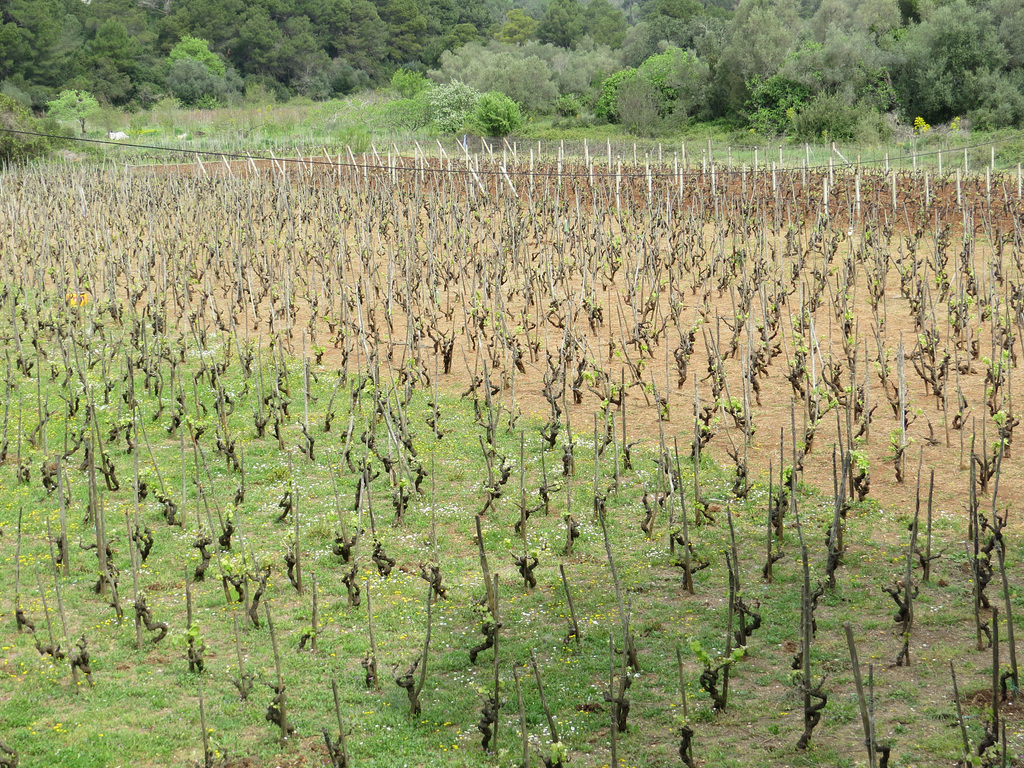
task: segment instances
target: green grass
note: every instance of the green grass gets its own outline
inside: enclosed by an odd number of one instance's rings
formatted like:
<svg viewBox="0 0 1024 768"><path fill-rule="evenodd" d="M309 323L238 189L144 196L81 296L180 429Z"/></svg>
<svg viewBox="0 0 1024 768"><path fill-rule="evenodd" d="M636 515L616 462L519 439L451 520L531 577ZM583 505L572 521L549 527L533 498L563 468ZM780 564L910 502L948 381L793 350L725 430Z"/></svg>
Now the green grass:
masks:
<svg viewBox="0 0 1024 768"><path fill-rule="evenodd" d="M335 383L333 373L316 367L309 416L317 442L315 463L299 454L303 367L293 359L288 368L292 404L282 452L272 436L256 440L252 424L258 381L230 365L223 383L238 395L228 426L245 455L246 499L234 514L241 531L221 560L242 568L242 552L274 568L265 602L272 610L296 737L283 746L264 715L275 670L268 629L252 627L237 604L225 602L214 561L204 582L193 585L194 615L207 649L203 684L207 725L219 762L246 757L269 767L304 759L323 764L321 729L335 730L330 680L337 679L353 765L517 766L520 747L512 670L522 678L527 728L535 752L551 741L528 659L536 654L549 704L574 765L608 764L608 636L621 645L617 605L600 529L592 514L593 443L577 434L577 474L570 487L581 534L572 557L563 558L565 489L557 453L546 457L549 479L561 486L551 515L530 517L528 548L539 552L538 589L527 593L512 561L523 545L512 526L518 518L519 472L526 472L527 504L536 505L540 471L540 424L526 419L498 431L498 450L514 468L503 496L482 523L489 564L500 580L499 672L503 700L497 754L483 755L476 726L483 697L493 686L492 651L471 666L467 649L480 641L478 601L485 595L473 535L486 472L470 401L444 394L439 402L445 438L438 443L424 422L430 410L421 392L407 406L418 461L435 472L411 507L404 527L391 527L390 485L384 472L371 486L377 538L399 565L387 580L372 567L369 529L357 554L363 604L350 610L340 578L346 570L330 551L341 514L352 531L359 517L351 507L357 481L342 458L350 381L342 384L333 431L322 433L323 412ZM670 561L664 516L651 542L640 531L642 493L658 487L651 453L638 451L637 466L608 498L607 518L616 565L632 615L642 669L629 692L631 730L619 738L623 766L676 766L679 696L674 647L682 642L690 718L697 731L695 752L705 765L854 765L861 761L859 724L842 624L853 620L863 663L875 662L880 733L893 733L897 766L954 760L958 745L948 726L947 657L956 656L963 689L984 688L986 655L973 652L967 584L957 571L955 552L939 561L935 572L951 585L923 587L915 631L940 634L942 653L933 661L915 649L914 666L893 682L892 603L880 589L902 571L902 524L870 505L856 506L847 519L849 550L836 592L821 600L812 665L832 697L806 757L793 748L802 727L800 693L789 683L792 654L782 646L798 639L800 577L796 528L790 518L774 584L761 582L765 489L757 487L748 502L733 501L745 600L759 601L764 623L732 671L730 709L716 716L697 681L700 667L686 643L696 637L713 656L725 647L728 529L723 512L715 525L691 529L697 552L713 564L696 576L696 596L684 594L681 570ZM169 495L178 502L185 473L187 530L167 527L152 493L138 511L157 541L138 579L156 619L173 625L169 638L136 651L131 609L133 589L124 514L133 517L132 462L121 439L103 446L116 466L122 489L103 496L125 610L123 624L91 588L96 579L96 554L78 548L95 537L85 520L86 474L79 471L80 452L66 464L73 499L68 511L71 575L59 581L70 638L88 637L96 686L73 685L67 666L39 656L28 633L14 633L14 559L19 511L22 515L20 600L41 638L48 631L34 572L38 566L56 636L62 635L45 526L60 530L57 503L39 484L39 467L63 445L65 430L83 427L85 407L67 423L59 413L46 427L47 450L20 443L31 483L17 483L14 462L0 468L2 547L0 635L2 738L19 752L22 766L186 765L202 761L197 682L185 659L185 576L199 560L192 543L206 510L193 482L196 462L188 439L182 466L180 436L167 433L170 405L159 420L141 374L134 381L156 464L142 451L143 475L155 491L157 465ZM448 598L435 604L422 716L410 720L406 695L391 680L421 652L426 624L426 583L418 576L419 564L432 560L431 514ZM205 379L196 389L207 415L186 396L188 417L209 427L200 444L212 477L200 472L212 514L225 509L240 479L213 450L214 396ZM279 499L290 486L297 490L306 594L300 597L285 579L283 558L292 524L275 522ZM807 492L800 501L815 580L823 563L823 538L831 517L829 499ZM119 356L114 355L107 377L115 383L105 404L99 365L88 378L103 433L124 414ZM19 426L27 436L36 426L35 381L14 371L14 397L23 407L7 425L13 456ZM372 595L381 691L366 690L361 660L368 651L366 592ZM248 701L240 701L231 679L237 674L233 619L239 618L246 667L260 679ZM299 639L311 622L310 573L317 576L321 623L318 652L298 651ZM728 499L731 473L705 461L701 485L710 498ZM565 564L581 626L582 644L566 643L569 610L557 571ZM41 398L54 405L64 393L44 360ZM366 397L355 428L356 457L372 401ZM378 447L387 454L387 429L376 424ZM611 483L611 460L602 461L602 488ZM526 445L525 468L518 463L520 429ZM198 355L178 373L189 383ZM692 489L691 467L683 466L684 487ZM341 513L334 500L332 472L337 478ZM908 706L936 714L905 716ZM865 541L868 529L885 538Z"/></svg>
<svg viewBox="0 0 1024 768"><path fill-rule="evenodd" d="M346 163L349 148L359 160L375 163L374 148L385 161L395 146L407 158L422 150L435 159L439 140L451 158L463 155L458 136L441 134L432 129L410 130L397 127L383 106L394 95L390 93L369 92L317 104L300 98L284 104L255 103L215 109L161 109L130 115L107 109L102 120L89 123L88 138L105 140L108 129L129 132L127 143L160 147L165 152L110 145L67 144L71 150L126 163L195 162L191 151L227 152L266 157L310 157L325 161L324 152ZM671 166L677 159L693 170L712 160L720 170L769 169L773 162L786 168L835 166L838 170L846 165L828 143L807 145L786 137L765 137L745 128L719 123L690 123L679 132L652 139L634 136L618 125L595 123L592 117L580 120L536 115L519 134L508 137L509 146L516 146L521 166L526 167L531 150L549 160L561 155L581 161L586 153L602 168L610 141L614 157L630 166L635 152L639 165L648 158ZM916 168L937 175L940 150L943 154L942 169L946 177L964 170L964 153L967 149L967 170L982 176L994 160L994 170L1007 174L1007 185L1012 188L1024 141L1018 132L1008 130L989 132L934 130L916 137L907 126L890 142L876 145L858 144L838 145L839 152L849 163L862 162L874 170L909 171ZM488 140L500 153L505 145L500 138ZM470 151L487 154L474 138ZM221 162L213 156L207 162Z"/></svg>

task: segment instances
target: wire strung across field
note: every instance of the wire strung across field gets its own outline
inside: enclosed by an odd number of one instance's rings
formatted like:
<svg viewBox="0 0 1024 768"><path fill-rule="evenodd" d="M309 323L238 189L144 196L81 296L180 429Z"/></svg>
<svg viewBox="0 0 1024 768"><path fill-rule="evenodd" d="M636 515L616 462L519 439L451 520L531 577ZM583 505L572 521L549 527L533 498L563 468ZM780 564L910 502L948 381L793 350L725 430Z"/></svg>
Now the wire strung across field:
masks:
<svg viewBox="0 0 1024 768"><path fill-rule="evenodd" d="M706 171L682 169L670 171L649 170L643 173L602 171L512 170L502 167L496 170L431 166L411 166L356 163L308 158L268 157L259 154L216 151L177 147L164 147L104 139L69 137L46 133L0 128L3 133L74 142L115 146L125 148L244 161L258 159L272 159L276 162L342 169L468 175L568 178L573 179L598 177L627 179L636 178L693 178L706 175ZM869 160L845 161L843 166L830 165L800 166L793 168L778 168L779 171L825 172L837 168L857 168L889 163L887 158ZM951 149L914 153L911 157L916 159L987 147L993 148L1012 140L1008 138L968 145ZM774 170L770 165L762 168L725 169L716 167L715 172L724 176L737 176L752 172Z"/></svg>

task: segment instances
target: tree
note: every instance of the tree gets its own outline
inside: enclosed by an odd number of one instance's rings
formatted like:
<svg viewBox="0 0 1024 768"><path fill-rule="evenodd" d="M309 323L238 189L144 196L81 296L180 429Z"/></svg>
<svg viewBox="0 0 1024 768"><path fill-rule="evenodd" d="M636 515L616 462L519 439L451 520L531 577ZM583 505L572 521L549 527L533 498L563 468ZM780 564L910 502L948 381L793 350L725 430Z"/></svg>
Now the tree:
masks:
<svg viewBox="0 0 1024 768"><path fill-rule="evenodd" d="M278 26L264 7L256 6L249 10L238 29L238 42L232 50L232 58L239 63L240 71L249 74L267 74L275 77L280 74L280 58L279 53L284 44L283 36Z"/></svg>
<svg viewBox="0 0 1024 768"><path fill-rule="evenodd" d="M1019 70L1008 73L987 73L979 76L980 84L983 94L978 107L969 114L975 126L982 129L996 129L1008 127L1018 127L1024 124L1024 72Z"/></svg>
<svg viewBox="0 0 1024 768"><path fill-rule="evenodd" d="M495 39L503 43L518 44L524 43L532 37L539 24L536 20L528 16L520 9L513 9L506 14L506 22L495 35Z"/></svg>
<svg viewBox="0 0 1024 768"><path fill-rule="evenodd" d="M459 80L483 92L500 91L529 111L550 111L559 95L576 94L589 103L589 94L596 96L602 82L608 74L622 68L617 56L608 46L582 47L573 50L536 42L514 45L492 41L485 44L472 42L455 51L447 51L442 55L439 69L431 72L431 77L441 82Z"/></svg>
<svg viewBox="0 0 1024 768"><path fill-rule="evenodd" d="M47 112L54 118L60 120L76 120L80 123L82 135L86 133L86 119L100 108L96 98L88 91L72 89L62 91L57 99L47 103Z"/></svg>
<svg viewBox="0 0 1024 768"><path fill-rule="evenodd" d="M859 94L875 88L878 75L884 68L885 59L868 32L857 30L847 33L833 27L823 43L807 41L789 56L777 73L804 86L814 92L824 92L828 94L842 94L851 104ZM872 106L877 106L877 100L872 99Z"/></svg>
<svg viewBox="0 0 1024 768"><path fill-rule="evenodd" d="M863 0L858 6L854 15L854 21L862 29L869 32L878 38L888 35L893 30L899 27L901 20L901 16L899 6L896 0Z"/></svg>
<svg viewBox="0 0 1024 768"><path fill-rule="evenodd" d="M967 113L981 105L987 96L986 90L995 85L989 74L1002 70L1008 58L1008 53L1000 40L994 17L989 11L971 6L964 0L957 0L931 12L918 24L911 27L902 38L897 53L903 56L898 65L892 67L893 83L908 118L920 116L930 123L939 123Z"/></svg>
<svg viewBox="0 0 1024 768"><path fill-rule="evenodd" d="M494 137L503 137L521 128L523 124L523 118L519 105L503 93L495 91L491 91L480 96L469 120L474 130L484 135Z"/></svg>
<svg viewBox="0 0 1024 768"><path fill-rule="evenodd" d="M719 114L740 113L749 94L746 84L756 77L768 78L777 71L797 41L802 27L796 2L792 0L740 0L736 10L730 38L716 67L716 105Z"/></svg>
<svg viewBox="0 0 1024 768"><path fill-rule="evenodd" d="M115 105L126 105L134 96L138 85L152 76L146 71L151 68L152 56L143 47L138 37L130 33L125 24L115 19L108 19L100 24L93 39L80 51L76 59L74 84L80 88L87 88L98 96Z"/></svg>
<svg viewBox="0 0 1024 768"><path fill-rule="evenodd" d="M610 4L607 0L592 0L583 12L583 21L584 33L590 36L598 45L607 45L612 48L620 48L624 40L629 26L624 13Z"/></svg>
<svg viewBox="0 0 1024 768"><path fill-rule="evenodd" d="M57 86L64 83L71 77L76 53L82 46L84 32L82 24L77 17L69 13L64 16L59 33L53 41L49 50L49 54L42 70L43 78L42 82L52 86Z"/></svg>
<svg viewBox="0 0 1024 768"><path fill-rule="evenodd" d="M79 10L83 5L69 3L65 0L4 0L0 5L0 79L19 83L18 87L33 95L33 101L41 107L46 101L36 97L37 89L31 86L55 87L64 84L71 75L70 66L73 55L82 47L81 24L68 10Z"/></svg>
<svg viewBox="0 0 1024 768"><path fill-rule="evenodd" d="M1024 8L1018 0L994 0L990 5L990 9L995 18L999 20L999 38L1006 49L1008 54L1007 67L1010 71L1024 69Z"/></svg>
<svg viewBox="0 0 1024 768"><path fill-rule="evenodd" d="M187 59L196 61L204 65L211 74L221 77L225 76L226 68L220 56L210 50L208 41L187 35L182 37L179 43L174 46L168 55L168 59L172 64L180 60Z"/></svg>
<svg viewBox="0 0 1024 768"><path fill-rule="evenodd" d="M429 126L432 120L432 110L429 98L429 90L421 92L410 98L404 98L387 102L381 107L380 112L384 125L390 129L399 128L416 131L423 129Z"/></svg>
<svg viewBox="0 0 1024 768"><path fill-rule="evenodd" d="M480 35L474 25L467 23L460 23L451 29L447 34L435 38L426 45L420 58L425 65L436 65L444 53L457 50L468 43L480 40Z"/></svg>
<svg viewBox="0 0 1024 768"><path fill-rule="evenodd" d="M653 137L659 133L662 123L661 109L663 101L658 89L648 80L638 76L623 82L617 90L616 101L616 114L619 122L631 133L638 136Z"/></svg>
<svg viewBox="0 0 1024 768"><path fill-rule="evenodd" d="M538 40L565 48L573 48L584 33L583 9L577 0L552 0L536 30Z"/></svg>
<svg viewBox="0 0 1024 768"><path fill-rule="evenodd" d="M649 0L640 7L638 14L640 22L628 30L623 46L623 64L627 66L638 66L640 62L654 54L664 51L667 45L676 46L685 50L694 49L701 58L708 58L698 41L709 34L715 37L722 35L721 29L725 26L722 12L713 6L706 6L697 0Z"/></svg>
<svg viewBox="0 0 1024 768"><path fill-rule="evenodd" d="M604 81L601 94L594 113L611 122L622 122L631 132L649 136L661 128L660 121L674 115L679 122L704 109L710 80L710 70L690 52L670 46L664 53L648 57L637 69L629 68L619 71Z"/></svg>
<svg viewBox="0 0 1024 768"><path fill-rule="evenodd" d="M708 93L711 82L711 75L708 65L691 52L671 47L659 57L653 57L656 62L660 59L665 59L664 74L660 75L661 66L654 69L649 76L666 97L671 97L671 103L666 105L666 116L673 115L677 122L706 111ZM659 75L663 80L659 81L655 75ZM643 64L640 72L644 71Z"/></svg>
<svg viewBox="0 0 1024 768"><path fill-rule="evenodd" d="M813 38L819 43L823 43L831 37L849 31L851 24L851 14L847 3L842 0L823 0L809 23L809 30Z"/></svg>
<svg viewBox="0 0 1024 768"><path fill-rule="evenodd" d="M32 59L33 53L30 33L25 29L12 22L0 24L0 78L4 79L19 71L23 63Z"/></svg>
<svg viewBox="0 0 1024 768"><path fill-rule="evenodd" d="M537 50L537 55L547 60L552 71L552 78L560 94L574 93L581 94L591 93L596 98L603 80L622 66L618 54L605 46L598 46L588 50L582 48L575 50L560 49L553 46L534 45L526 51Z"/></svg>
<svg viewBox="0 0 1024 768"><path fill-rule="evenodd" d="M192 58L180 58L172 64L166 82L168 90L184 105L191 107L212 108L229 96L233 91L225 78L215 74L200 61Z"/></svg>
<svg viewBox="0 0 1024 768"><path fill-rule="evenodd" d="M637 67L647 58L659 52L664 37L660 26L650 22L642 21L628 30L621 49L622 65L629 67Z"/></svg>
<svg viewBox="0 0 1024 768"><path fill-rule="evenodd" d="M552 67L532 52L538 46L522 47L505 46L495 42L485 46L473 42L455 52L447 51L441 56L441 69L432 73L435 78L446 82L460 81L482 92L499 91L528 109L543 110L551 105L560 93L552 79Z"/></svg>
<svg viewBox="0 0 1024 768"><path fill-rule="evenodd" d="M238 49L240 27L249 9L253 4L252 0L175 0L170 6L170 14L162 20L159 27L162 42L168 47L185 36L192 36L209 41L212 50L225 53L240 71L244 71L243 61L239 58Z"/></svg>
<svg viewBox="0 0 1024 768"><path fill-rule="evenodd" d="M489 6L482 0L419 0L420 11L426 20L426 26L423 50L419 60L428 67L436 64L445 50L454 50L469 41L480 39L483 33L490 29L497 20Z"/></svg>
<svg viewBox="0 0 1024 768"><path fill-rule="evenodd" d="M380 19L387 25L388 33L386 52L387 59L396 63L404 63L416 60L423 50L428 23L416 0L387 0L378 6Z"/></svg>
<svg viewBox="0 0 1024 768"><path fill-rule="evenodd" d="M291 17L280 25L283 37L283 43L280 53L278 78L299 92L313 98L325 98L329 95L327 82L331 76L331 59L316 43L314 26L307 16L299 14Z"/></svg>
<svg viewBox="0 0 1024 768"><path fill-rule="evenodd" d="M684 66L694 59L691 54L673 46L664 53L650 57L642 63L638 69L639 77L651 85L657 98L659 114L664 117L672 108L678 95L671 73L679 66Z"/></svg>
<svg viewBox="0 0 1024 768"><path fill-rule="evenodd" d="M368 0L326 0L323 10L310 16L315 26L315 31L329 56L342 59L354 68L372 74L380 65L384 57L388 31L387 26L381 19L375 6Z"/></svg>
<svg viewBox="0 0 1024 768"><path fill-rule="evenodd" d="M642 4L640 11L640 19L649 20L655 17L662 17L686 21L700 15L704 12L704 5L697 0L650 0Z"/></svg>
<svg viewBox="0 0 1024 768"><path fill-rule="evenodd" d="M792 115L792 134L803 141L848 141L855 138L861 111L838 95L819 94L815 99Z"/></svg>

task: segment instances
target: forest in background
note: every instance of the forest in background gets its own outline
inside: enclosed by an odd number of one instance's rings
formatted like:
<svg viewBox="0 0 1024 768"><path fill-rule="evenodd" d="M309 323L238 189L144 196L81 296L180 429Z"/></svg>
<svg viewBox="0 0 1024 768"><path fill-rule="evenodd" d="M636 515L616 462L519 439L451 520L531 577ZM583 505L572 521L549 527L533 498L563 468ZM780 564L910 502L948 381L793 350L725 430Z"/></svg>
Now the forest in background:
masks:
<svg viewBox="0 0 1024 768"><path fill-rule="evenodd" d="M694 122L713 122L766 137L791 136L804 140L886 142L895 123L986 129L1018 127L1024 122L1024 6L1017 0L756 0L701 2L697 0L589 0L361 0L3 0L0 4L0 92L40 115L67 89L92 93L99 105L135 112L173 105L189 108L294 101L329 101L359 91L389 87L389 119L394 126L454 132L467 128L465 121L443 119L438 87L466 87L471 98L491 91L514 101L524 115L480 132L501 135L533 118L554 120L566 127L616 123L632 135L667 136Z"/></svg>

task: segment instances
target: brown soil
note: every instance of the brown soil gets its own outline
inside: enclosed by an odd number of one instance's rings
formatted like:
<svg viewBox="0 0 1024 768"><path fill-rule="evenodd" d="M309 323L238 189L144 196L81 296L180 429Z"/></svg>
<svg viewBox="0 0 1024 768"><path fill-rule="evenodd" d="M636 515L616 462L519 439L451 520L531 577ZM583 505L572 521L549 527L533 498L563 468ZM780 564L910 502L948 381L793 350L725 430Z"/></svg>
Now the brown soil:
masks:
<svg viewBox="0 0 1024 768"><path fill-rule="evenodd" d="M751 479L767 483L769 466L792 463L792 423L801 442L807 430L810 403L785 378L799 344L808 349L802 381L823 395L819 423L800 479L821 490L833 488L833 446L848 446L846 407L829 408L823 370L840 389L855 377L875 414L861 446L870 464L871 499L898 515L913 513L919 461L926 495L929 470L936 469L935 512L960 517L966 504L972 443L994 461L995 411L1013 412L1012 391L1022 384L1013 366L993 403L986 404L986 359L994 359L994 319L1004 316L1013 360L1024 316L1018 296L1022 215L1014 178L867 172L692 170L677 175L673 166L609 169L598 166L510 166L446 159L421 170L408 158L394 158L390 168L375 168L372 156L350 166L264 160L130 168L121 180L102 178L99 186L156 182L152 194L176 201L173 220L139 220L140 211L102 213L112 229L137 229L107 254L132 264L142 259L141 243L158 243L145 276L123 274L113 291L121 297L133 283L141 309L156 300L171 317L192 315L195 329L236 328L246 342L276 338L299 356L323 344L323 364L350 369L365 364L359 323L392 370L425 384L439 365L434 333L454 337L452 374L438 376L437 387L459 394L482 372L480 349L490 350L489 375L500 390L494 400L529 416L545 418L552 410L543 393L549 355L570 384L579 363L586 377L580 405L564 397L573 435L592 435L606 386L626 382L627 441L675 441L688 454L694 428L694 379L702 405L712 401L709 360L724 354L725 398L750 399L751 439L717 408L707 453L728 467L730 446L746 459ZM923 330L935 333L937 355L950 357L937 397L916 370ZM898 350L905 349L907 429L901 483L896 480L892 440L898 425ZM770 321L774 354L757 376L760 404L743 376L747 355L765 345L757 326ZM1016 504L1024 491L1011 445L1004 456L1000 503ZM691 327L696 333L685 382L678 386L674 353ZM101 237L85 232L85 255L107 253ZM968 303L966 326L954 328L951 301ZM953 428L958 388L965 400L960 429ZM659 423L654 397L664 398L669 419ZM813 326L794 333L803 306ZM844 348L844 335L856 351L855 370ZM523 372L511 365L513 350L522 355ZM884 283L872 307L871 282ZM586 305L604 316L590 325ZM184 243L218 245L183 251ZM620 430L623 409L611 406Z"/></svg>

